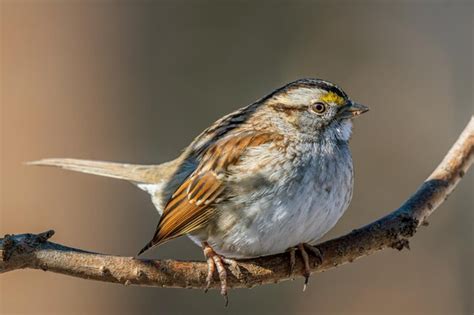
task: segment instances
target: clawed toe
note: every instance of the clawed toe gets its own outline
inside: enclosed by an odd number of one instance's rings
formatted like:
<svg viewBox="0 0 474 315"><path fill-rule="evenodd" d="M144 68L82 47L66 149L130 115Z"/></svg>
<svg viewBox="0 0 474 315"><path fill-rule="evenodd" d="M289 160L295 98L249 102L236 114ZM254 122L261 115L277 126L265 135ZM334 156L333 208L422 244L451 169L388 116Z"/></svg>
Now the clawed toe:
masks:
<svg viewBox="0 0 474 315"><path fill-rule="evenodd" d="M293 247L289 249L288 250L290 254L289 269L289 276L292 277L293 275L296 264L296 249L297 248Z"/></svg>
<svg viewBox="0 0 474 315"><path fill-rule="evenodd" d="M238 264L235 260L227 258L221 257L223 262L228 265L229 268L232 273L236 278L241 279L242 277L242 273L240 268Z"/></svg>
<svg viewBox="0 0 474 315"><path fill-rule="evenodd" d="M311 274L311 269L309 263L309 258L308 253L307 253L303 244L299 244L298 247L298 249L300 252L303 262L304 269L303 270L303 275L305 279L303 290L304 292L306 289L307 285L309 281L309 278Z"/></svg>
<svg viewBox="0 0 474 315"><path fill-rule="evenodd" d="M316 264L318 265L322 264L323 260L323 256L321 251L320 251L318 247L310 245L306 243L303 243L303 247L308 251L309 251L315 256L316 260Z"/></svg>
<svg viewBox="0 0 474 315"><path fill-rule="evenodd" d="M206 258L208 266L208 273L206 279L206 285L205 292L207 292L210 287L213 277L214 272L217 270L221 286L221 294L225 300L225 306L229 305L228 304L227 283L227 272L225 266L226 263L229 267L229 269L237 278L241 279L241 272L240 268L235 260L229 259L221 256L214 252L214 251L207 243L203 243L203 248L204 254Z"/></svg>
<svg viewBox="0 0 474 315"><path fill-rule="evenodd" d="M290 262L289 275L292 276L296 265L296 250L299 250L303 263L303 275L305 279L303 290L304 291L306 290L311 274L310 258L309 257L308 252L315 256L317 266L322 263L323 257L321 251L316 247L305 243L301 243L296 246L289 249L290 257Z"/></svg>

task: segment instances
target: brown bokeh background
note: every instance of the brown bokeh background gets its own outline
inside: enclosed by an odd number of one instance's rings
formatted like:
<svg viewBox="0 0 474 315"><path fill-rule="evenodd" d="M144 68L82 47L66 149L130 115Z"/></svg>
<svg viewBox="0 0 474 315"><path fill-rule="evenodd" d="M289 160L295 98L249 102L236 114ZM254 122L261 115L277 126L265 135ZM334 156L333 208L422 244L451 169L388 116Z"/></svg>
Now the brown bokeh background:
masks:
<svg viewBox="0 0 474 315"><path fill-rule="evenodd" d="M287 82L303 77L320 77L339 83L355 100L370 105L371 111L356 121L352 145L356 174L355 197L346 215L327 237L337 236L369 222L396 208L422 181L438 163L472 115L473 106L473 5L471 1L382 3L374 1L359 4L303 1L274 2L162 1L111 2L101 1L1 1L1 234L56 230L54 241L89 250L120 255L134 255L153 233L158 217L147 195L125 182L51 169L23 166L22 162L47 157L69 157L157 164L174 158L199 132L223 114L247 104ZM430 227L421 229L411 243L411 251L387 250L312 278L309 289L302 294L302 280L231 292L230 308L224 309L222 298L215 292L205 295L202 291L130 287L78 279L31 270L17 271L0 276L0 313L5 314L141 314L249 313L294 314L473 314L473 173L468 174L447 202L430 219ZM166 258L203 259L199 248L183 237L150 252L147 257Z"/></svg>

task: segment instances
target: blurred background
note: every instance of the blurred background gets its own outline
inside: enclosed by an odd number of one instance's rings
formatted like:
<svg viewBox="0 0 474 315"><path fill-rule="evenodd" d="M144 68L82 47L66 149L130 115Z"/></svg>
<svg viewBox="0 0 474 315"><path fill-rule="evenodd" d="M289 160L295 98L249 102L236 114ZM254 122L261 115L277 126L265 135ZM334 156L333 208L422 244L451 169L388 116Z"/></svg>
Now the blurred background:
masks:
<svg viewBox="0 0 474 315"><path fill-rule="evenodd" d="M159 219L147 195L125 182L47 168L26 167L22 162L47 157L68 157L141 163L161 163L175 157L193 138L220 116L247 104L289 81L304 77L319 77L339 83L353 99L370 106L372 111L357 120L351 146L356 170L354 199L347 213L325 239L335 237L377 219L400 205L436 167L473 113L473 3L469 1L338 2L282 1L269 2L169 1L1 1L1 201L0 234L56 230L55 242L103 253L131 256L149 240ZM411 243L411 251L386 250L331 271L313 276L308 291L302 292L303 279L246 290L231 290L228 309L216 290L206 295L202 291L132 287L82 280L28 269L0 275L0 314L137 314L144 313L169 314L218 313L239 314L473 314L473 199L474 175L472 169L446 203L430 219L429 228L421 228ZM149 252L147 257L161 258L202 259L201 250L184 237Z"/></svg>

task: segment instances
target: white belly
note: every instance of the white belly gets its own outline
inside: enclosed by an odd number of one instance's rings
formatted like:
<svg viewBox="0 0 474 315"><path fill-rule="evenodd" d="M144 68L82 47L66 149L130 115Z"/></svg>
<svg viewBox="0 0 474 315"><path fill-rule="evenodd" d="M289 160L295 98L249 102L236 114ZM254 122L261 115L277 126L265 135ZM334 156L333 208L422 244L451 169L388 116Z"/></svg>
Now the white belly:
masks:
<svg viewBox="0 0 474 315"><path fill-rule="evenodd" d="M348 147L347 150L341 150L337 156L331 155L330 159L318 156L306 161L289 176L285 165L278 167L269 165L274 186L262 184L257 187L253 187L248 193L241 193L228 204L219 209L219 218L215 223L215 227L203 234L189 236L199 244L203 241L207 241L218 253L228 257L237 258L247 258L280 253L300 243L306 243L313 244L333 227L347 208L351 200L353 183L352 163ZM284 176L289 180L283 181Z"/></svg>

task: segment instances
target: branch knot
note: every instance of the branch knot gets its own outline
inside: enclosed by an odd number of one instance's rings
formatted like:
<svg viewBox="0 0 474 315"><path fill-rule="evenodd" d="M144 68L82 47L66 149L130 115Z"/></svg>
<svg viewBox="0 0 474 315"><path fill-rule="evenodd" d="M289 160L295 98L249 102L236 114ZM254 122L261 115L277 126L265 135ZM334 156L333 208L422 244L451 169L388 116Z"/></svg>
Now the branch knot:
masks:
<svg viewBox="0 0 474 315"><path fill-rule="evenodd" d="M46 242L50 238L55 234L54 230L50 230L37 234L29 234L31 233L21 235L5 234L3 241L3 246L0 252L0 257L3 262L7 262L14 254L20 254L18 255L28 254L36 250L38 246Z"/></svg>

